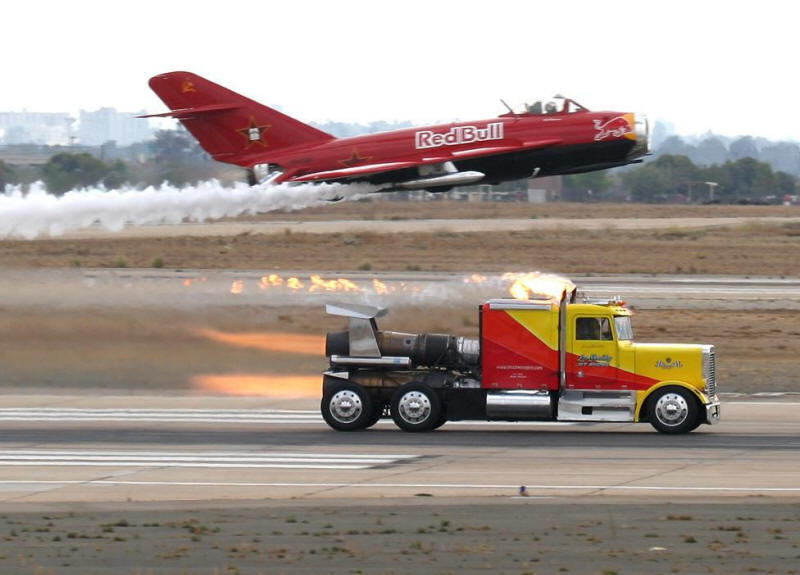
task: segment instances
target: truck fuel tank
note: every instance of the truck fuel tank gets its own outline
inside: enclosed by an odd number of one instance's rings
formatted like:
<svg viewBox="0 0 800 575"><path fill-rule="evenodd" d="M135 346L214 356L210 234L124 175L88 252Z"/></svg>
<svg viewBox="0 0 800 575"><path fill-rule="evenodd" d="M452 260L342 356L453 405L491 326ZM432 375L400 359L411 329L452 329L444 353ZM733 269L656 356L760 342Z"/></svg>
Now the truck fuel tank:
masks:
<svg viewBox="0 0 800 575"><path fill-rule="evenodd" d="M553 402L551 393L544 391L503 390L505 391L488 391L486 398L486 411L487 419L510 420L526 420L553 421Z"/></svg>

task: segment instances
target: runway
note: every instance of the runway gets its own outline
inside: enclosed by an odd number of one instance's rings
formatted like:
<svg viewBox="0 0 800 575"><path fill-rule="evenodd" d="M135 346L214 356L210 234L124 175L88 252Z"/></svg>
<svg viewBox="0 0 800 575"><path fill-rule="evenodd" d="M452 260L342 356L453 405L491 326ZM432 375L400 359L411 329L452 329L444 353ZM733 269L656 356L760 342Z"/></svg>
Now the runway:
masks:
<svg viewBox="0 0 800 575"><path fill-rule="evenodd" d="M104 503L151 501L335 500L352 504L389 498L429 495L439 497L516 497L524 484L529 496L563 499L620 497L663 501L675 496L694 498L749 496L780 498L800 496L800 423L796 415L800 399L792 394L769 397L735 397L724 400L723 423L683 436L663 436L645 424L588 424L452 422L432 434L407 434L385 420L367 432L341 433L328 429L315 409L314 401L247 398L120 396L5 396L0 401L0 501L49 503L80 502Z"/></svg>
<svg viewBox="0 0 800 575"><path fill-rule="evenodd" d="M316 273L302 270L282 270L273 285L268 280L271 270L171 270L117 269L27 269L6 271L0 279L0 293L4 294L4 305L19 307L51 307L59 309L94 308L185 310L239 306L321 306L332 299L383 306L406 304L432 306L475 302L494 297L508 297L508 289L514 281L497 273L387 272ZM800 282L797 278L686 276L620 274L613 276L577 276L571 278L585 297L601 299L622 296L632 306L651 309L665 308L702 309L800 309ZM337 289L324 283L333 280L347 280L347 289Z"/></svg>

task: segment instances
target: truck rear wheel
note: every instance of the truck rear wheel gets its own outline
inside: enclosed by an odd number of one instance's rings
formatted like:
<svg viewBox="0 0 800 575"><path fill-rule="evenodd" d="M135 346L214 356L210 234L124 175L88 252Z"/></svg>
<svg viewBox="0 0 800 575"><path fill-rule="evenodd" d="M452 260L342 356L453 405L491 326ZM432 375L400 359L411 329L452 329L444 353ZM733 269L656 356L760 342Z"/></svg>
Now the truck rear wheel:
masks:
<svg viewBox="0 0 800 575"><path fill-rule="evenodd" d="M391 403L391 415L397 426L406 431L415 432L431 431L440 425L442 412L440 399L434 390L425 384L415 382L411 382L402 386L394 393Z"/></svg>
<svg viewBox="0 0 800 575"><path fill-rule="evenodd" d="M648 402L648 417L652 426L661 433L672 434L680 434L687 433L696 428L699 422L698 402L689 391L679 387L666 387L656 391Z"/></svg>
<svg viewBox="0 0 800 575"><path fill-rule="evenodd" d="M321 401L321 414L331 428L341 431L349 431L365 428L374 415L371 399L369 395L361 386L350 383L342 383L329 386Z"/></svg>

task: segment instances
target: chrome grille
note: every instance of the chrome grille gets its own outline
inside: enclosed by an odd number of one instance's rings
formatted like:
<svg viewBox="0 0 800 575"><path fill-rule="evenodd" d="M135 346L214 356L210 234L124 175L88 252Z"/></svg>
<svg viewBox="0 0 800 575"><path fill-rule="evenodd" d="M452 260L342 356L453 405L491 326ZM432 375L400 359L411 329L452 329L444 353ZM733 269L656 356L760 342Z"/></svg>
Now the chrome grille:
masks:
<svg viewBox="0 0 800 575"><path fill-rule="evenodd" d="M712 397L716 395L716 374L715 353L713 348L707 353L706 362L706 395Z"/></svg>

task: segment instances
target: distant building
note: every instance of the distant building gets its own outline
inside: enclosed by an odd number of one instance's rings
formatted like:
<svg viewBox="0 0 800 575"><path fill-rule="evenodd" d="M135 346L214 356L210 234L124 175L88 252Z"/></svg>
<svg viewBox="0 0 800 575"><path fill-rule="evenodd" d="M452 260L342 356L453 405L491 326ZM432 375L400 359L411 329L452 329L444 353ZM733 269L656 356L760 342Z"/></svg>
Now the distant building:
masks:
<svg viewBox="0 0 800 575"><path fill-rule="evenodd" d="M153 134L146 119L137 118L136 115L145 113L144 111L137 113L130 113L118 112L113 108L102 108L93 112L81 110L78 134L79 141L83 145L96 146L112 141L116 142L117 146L125 146L152 138Z"/></svg>
<svg viewBox="0 0 800 575"><path fill-rule="evenodd" d="M0 112L0 143L9 144L69 145L71 142L73 118L68 113L15 112Z"/></svg>

